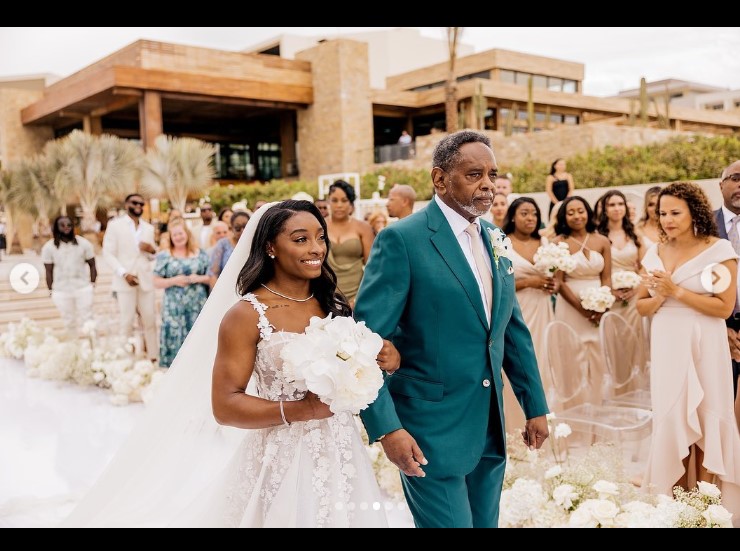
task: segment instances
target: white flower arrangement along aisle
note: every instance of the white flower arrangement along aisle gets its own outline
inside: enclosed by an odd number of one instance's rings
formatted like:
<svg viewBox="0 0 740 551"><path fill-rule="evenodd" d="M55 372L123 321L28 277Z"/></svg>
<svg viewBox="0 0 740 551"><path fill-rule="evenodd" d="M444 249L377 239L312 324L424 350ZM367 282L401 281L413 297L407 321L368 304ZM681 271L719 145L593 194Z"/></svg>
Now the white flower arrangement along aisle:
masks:
<svg viewBox="0 0 740 551"><path fill-rule="evenodd" d="M66 381L84 385L95 385L112 391L111 402L115 405L125 405L131 402L145 401L149 395L148 390L165 375L142 354L137 340L118 337L103 337L98 335L96 322L87 321L82 328L83 337L79 339L61 340L52 335L50 331L41 329L37 323L25 317L18 324L9 324L7 331L0 335L0 356L24 360L28 376L47 380Z"/></svg>

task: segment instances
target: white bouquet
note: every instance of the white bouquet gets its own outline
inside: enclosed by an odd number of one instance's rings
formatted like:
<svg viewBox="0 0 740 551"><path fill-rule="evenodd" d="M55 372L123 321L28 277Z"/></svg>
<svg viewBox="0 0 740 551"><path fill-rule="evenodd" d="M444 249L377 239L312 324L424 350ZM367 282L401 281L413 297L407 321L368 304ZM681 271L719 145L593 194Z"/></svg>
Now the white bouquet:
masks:
<svg viewBox="0 0 740 551"><path fill-rule="evenodd" d="M601 313L606 312L613 305L615 298L608 286L602 286L600 287L590 287L581 291L580 293L581 305L584 309Z"/></svg>
<svg viewBox="0 0 740 551"><path fill-rule="evenodd" d="M640 285L642 281L642 277L633 271L617 271L612 274L612 287L615 289L633 289Z"/></svg>
<svg viewBox="0 0 740 551"><path fill-rule="evenodd" d="M562 242L557 244L553 243L548 243L539 247L534 256L534 264L535 268L546 276L553 277L558 270L568 273L572 272L575 268L576 264L570 253L567 243Z"/></svg>
<svg viewBox="0 0 740 551"><path fill-rule="evenodd" d="M297 389L313 391L335 413L346 411L357 414L375 400L383 383L382 373L376 359L383 345L381 337L367 328L364 322L358 322L348 317L330 317L324 318L312 317L306 331L289 342L281 351L286 379L295 383Z"/></svg>

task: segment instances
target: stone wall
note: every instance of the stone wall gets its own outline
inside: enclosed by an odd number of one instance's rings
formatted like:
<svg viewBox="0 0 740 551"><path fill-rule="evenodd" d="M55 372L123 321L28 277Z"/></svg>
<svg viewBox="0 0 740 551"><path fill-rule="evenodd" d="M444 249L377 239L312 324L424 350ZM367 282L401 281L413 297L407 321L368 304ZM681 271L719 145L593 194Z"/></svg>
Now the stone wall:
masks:
<svg viewBox="0 0 740 551"><path fill-rule="evenodd" d="M368 44L342 39L328 41L297 54L296 58L311 62L313 79L314 101L307 109L298 111L298 153L301 178L307 180L316 178L321 174L330 174L346 172L365 172L371 168L373 159L373 129L372 106L370 99Z"/></svg>

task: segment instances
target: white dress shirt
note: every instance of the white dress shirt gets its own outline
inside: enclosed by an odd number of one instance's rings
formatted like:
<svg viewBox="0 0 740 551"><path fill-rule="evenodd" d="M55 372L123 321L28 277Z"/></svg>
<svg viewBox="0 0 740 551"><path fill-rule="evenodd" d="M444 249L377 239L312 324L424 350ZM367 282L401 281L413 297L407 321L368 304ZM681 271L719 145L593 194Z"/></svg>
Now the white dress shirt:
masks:
<svg viewBox="0 0 740 551"><path fill-rule="evenodd" d="M471 246L471 238L465 231L470 224L468 220L460 215L449 207L435 195L434 199L450 226L459 244L464 255L477 282L481 298L489 324L491 319L491 305L487 303L483 284L476 265ZM484 254L489 272L492 278L492 271L490 255ZM481 230L480 222L477 218L474 223L478 226L479 235ZM485 246L481 236L481 245L485 250Z"/></svg>

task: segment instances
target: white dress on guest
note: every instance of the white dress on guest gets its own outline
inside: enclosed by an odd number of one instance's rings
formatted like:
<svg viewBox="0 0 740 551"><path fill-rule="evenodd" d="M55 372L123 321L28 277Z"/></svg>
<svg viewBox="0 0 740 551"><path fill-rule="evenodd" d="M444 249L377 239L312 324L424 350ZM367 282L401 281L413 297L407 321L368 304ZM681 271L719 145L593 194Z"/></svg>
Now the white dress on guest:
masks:
<svg viewBox="0 0 740 551"><path fill-rule="evenodd" d="M668 298L652 317L651 342L651 392L653 411L653 430L652 443L643 486L670 495L673 486L685 472L682 461L689 455L689 447L695 444L704 451L703 466L718 477L724 506L735 515L735 523L740 519L740 436L734 414L734 405L731 358L727 341L725 320L705 315L673 298ZM707 265L738 258L729 241L721 239L673 271L672 280L675 284L694 293L709 295L701 283L702 272ZM656 245L650 248L643 259L645 270L665 270Z"/></svg>
<svg viewBox="0 0 740 551"><path fill-rule="evenodd" d="M579 336L584 346L589 363L589 370L590 402L600 405L602 398L601 389L605 373L605 367L600 344L598 327L586 318L563 298L559 293L556 300L554 318L568 324ZM604 257L598 252L588 249L589 257L585 256L586 243L584 242L580 250L572 255L576 263L575 269L565 276L565 283L573 292L576 298L580 300L580 292L591 287L596 288L601 287L601 274L605 266Z"/></svg>
<svg viewBox="0 0 740 551"><path fill-rule="evenodd" d="M553 318L552 296L539 289L529 288L524 288L516 291L516 294L524 320L531 334L541 376L548 402L551 402L551 393L552 385L550 373L546 363L545 336L545 329L547 325ZM522 409L505 377L504 404L507 433L524 427L525 418ZM511 257L515 280L542 275L529 260L523 257L512 248ZM544 244L548 241L543 238L540 242ZM551 409L554 404L550 404Z"/></svg>

